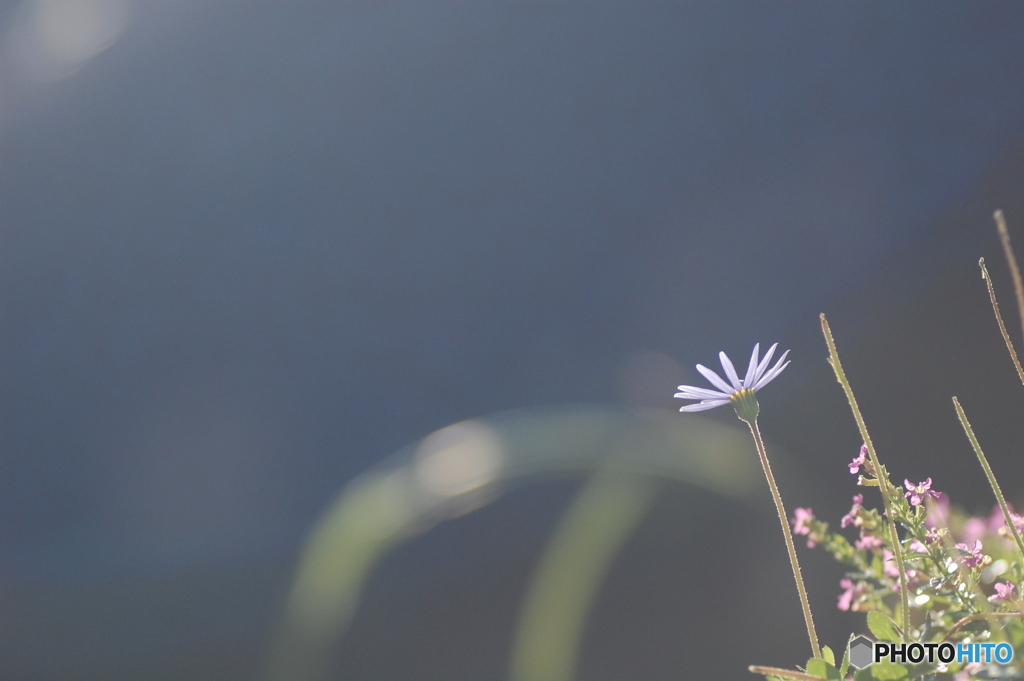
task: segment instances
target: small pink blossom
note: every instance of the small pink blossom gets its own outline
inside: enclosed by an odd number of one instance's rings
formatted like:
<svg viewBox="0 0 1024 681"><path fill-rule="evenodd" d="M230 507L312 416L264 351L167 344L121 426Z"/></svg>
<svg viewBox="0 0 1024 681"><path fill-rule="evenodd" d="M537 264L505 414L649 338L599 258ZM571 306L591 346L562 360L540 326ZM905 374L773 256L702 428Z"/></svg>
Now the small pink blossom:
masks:
<svg viewBox="0 0 1024 681"><path fill-rule="evenodd" d="M965 522L963 529L961 533L961 537L966 545L972 544L982 538L987 532L987 524L984 519L976 517L972 517Z"/></svg>
<svg viewBox="0 0 1024 681"><path fill-rule="evenodd" d="M911 541L909 547L911 551L919 553L928 553L928 550L925 544L916 539Z"/></svg>
<svg viewBox="0 0 1024 681"><path fill-rule="evenodd" d="M1005 517L998 503L993 505L988 521L988 530L991 532L998 532L1000 528L1006 527ZM1010 511L1011 519L1014 519L1013 506L1007 502L1008 511Z"/></svg>
<svg viewBox="0 0 1024 681"><path fill-rule="evenodd" d="M840 586L845 590L838 598L838 608L843 611L858 610L858 603L865 590L864 586L859 583L855 583L845 578L840 581Z"/></svg>
<svg viewBox="0 0 1024 681"><path fill-rule="evenodd" d="M809 535L811 530L809 523L814 520L813 510L809 508L796 508L794 511L794 516L791 520L793 527L793 533L800 535Z"/></svg>
<svg viewBox="0 0 1024 681"><path fill-rule="evenodd" d="M868 459L868 450L866 444L863 444L860 449L859 455L852 460L849 465L850 473L855 475L859 473L860 467L865 465Z"/></svg>
<svg viewBox="0 0 1024 681"><path fill-rule="evenodd" d="M882 554L883 558L883 570L886 577L895 578L899 577L899 571L896 563L894 559L894 554L888 550L883 550Z"/></svg>
<svg viewBox="0 0 1024 681"><path fill-rule="evenodd" d="M926 500L928 511L928 515L925 520L925 526L931 529L939 527L945 527L948 525L949 507L950 504L948 496L943 493L938 493L934 501Z"/></svg>
<svg viewBox="0 0 1024 681"><path fill-rule="evenodd" d="M988 518L973 517L967 520L961 533L961 538L963 542L969 545L990 533L1005 536L1009 536L1007 529L1005 517L1000 506L995 503ZM1018 530L1024 525L1024 520L1012 512L1012 507L1008 507L1011 519Z"/></svg>
<svg viewBox="0 0 1024 681"><path fill-rule="evenodd" d="M929 478L922 482L914 486L910 481L905 479L904 485L906 490L905 497L909 499L912 506L919 506L925 498L930 497L938 498L938 492L931 490L932 479Z"/></svg>
<svg viewBox="0 0 1024 681"><path fill-rule="evenodd" d="M1007 582L1000 582L993 585L996 592L997 593L989 597L988 601L1005 600L1009 601L1014 600L1014 594L1015 588L1014 584Z"/></svg>
<svg viewBox="0 0 1024 681"><path fill-rule="evenodd" d="M878 550L882 545L881 539L873 535L862 535L855 543L855 547L859 549L863 549Z"/></svg>
<svg viewBox="0 0 1024 681"><path fill-rule="evenodd" d="M982 552L982 542L976 541L973 549L969 548L966 544L960 543L956 543L956 548L968 553L971 555L961 556L960 560L965 567L972 568L980 566L984 561L986 557Z"/></svg>
<svg viewBox="0 0 1024 681"><path fill-rule="evenodd" d="M1010 516L1011 520L1018 533L1024 533L1024 517L1016 514L1011 511ZM1000 517L1001 521L996 530L999 535L1008 538L1012 537L1012 532L1009 531L1006 525L1005 521L1000 512Z"/></svg>
<svg viewBox="0 0 1024 681"><path fill-rule="evenodd" d="M841 519L841 527L845 528L851 524L857 527L861 526L863 521L859 516L859 512L862 508L863 499L863 495L859 494L853 497L853 505L849 513Z"/></svg>
<svg viewBox="0 0 1024 681"><path fill-rule="evenodd" d="M794 511L794 517L790 521L793 527L793 532L798 535L807 535L807 547L814 548L821 537L811 534L811 530L810 523L816 519L811 508L796 508Z"/></svg>

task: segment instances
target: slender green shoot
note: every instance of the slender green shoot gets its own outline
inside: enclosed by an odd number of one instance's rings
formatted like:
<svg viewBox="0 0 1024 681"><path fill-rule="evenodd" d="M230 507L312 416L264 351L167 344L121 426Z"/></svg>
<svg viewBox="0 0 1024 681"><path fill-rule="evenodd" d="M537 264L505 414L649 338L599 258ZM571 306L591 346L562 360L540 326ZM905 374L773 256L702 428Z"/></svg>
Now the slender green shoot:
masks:
<svg viewBox="0 0 1024 681"><path fill-rule="evenodd" d="M1022 615L1018 612L989 612L987 613L977 613L966 616L956 622L946 635L939 643L952 642L954 634L967 624L980 619L1011 618L1018 618Z"/></svg>
<svg viewBox="0 0 1024 681"><path fill-rule="evenodd" d="M956 397L952 398L959 419L985 473L992 488L998 503L1004 515L1007 528L1011 533L1024 560L1024 544L1015 524L999 485L961 405Z"/></svg>
<svg viewBox="0 0 1024 681"><path fill-rule="evenodd" d="M749 420L740 416L748 425L753 436L763 470L771 490L783 532L788 553L798 592L808 634L814 658L821 659L821 651L815 629L812 615L789 524L788 519L778 487L775 481L757 423L756 417Z"/></svg>
<svg viewBox="0 0 1024 681"><path fill-rule="evenodd" d="M1006 257L1013 281L1018 307L1018 311L1022 326L1024 330L1024 286L1018 266L1010 241L1005 219L1001 210L996 210L994 216L1004 252Z"/></svg>
<svg viewBox="0 0 1024 681"><path fill-rule="evenodd" d="M752 665L747 668L753 673L764 675L770 677L776 677L782 679L791 679L797 681L821 681L820 677L809 674L803 673L782 668L756 665Z"/></svg>
<svg viewBox="0 0 1024 681"><path fill-rule="evenodd" d="M992 307L1000 330L1020 379L1024 384L1024 370L1019 360L1000 313L1000 309L996 298L993 285L985 264L984 258L980 258L979 263L983 278L986 283ZM1007 257L1012 258L1012 251ZM1008 248L1008 240L1006 244Z"/></svg>
<svg viewBox="0 0 1024 681"><path fill-rule="evenodd" d="M829 351L829 362L846 395L863 441L867 447L871 461L877 475L886 515L892 539L891 544L899 575L901 604L901 619L902 637L905 642L909 641L910 629L910 612L908 588L902 545L897 530L890 495L897 494L892 485L885 470L880 464L874 447L850 384L842 367L831 331L823 312L820 316L822 329Z"/></svg>

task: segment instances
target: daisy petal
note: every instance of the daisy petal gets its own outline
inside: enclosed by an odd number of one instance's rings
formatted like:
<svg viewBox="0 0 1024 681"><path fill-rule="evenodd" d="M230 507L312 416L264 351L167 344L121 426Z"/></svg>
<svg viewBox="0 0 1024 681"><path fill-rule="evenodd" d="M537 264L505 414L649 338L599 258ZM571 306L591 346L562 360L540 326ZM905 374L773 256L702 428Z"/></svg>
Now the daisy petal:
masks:
<svg viewBox="0 0 1024 681"><path fill-rule="evenodd" d="M757 368L755 374L753 381L755 385L763 375L779 343L774 343L769 349L762 359Z"/></svg>
<svg viewBox="0 0 1024 681"><path fill-rule="evenodd" d="M760 389L769 383L783 371L789 363L788 361L783 363L789 351L783 354L778 363L761 378L754 387L755 391Z"/></svg>
<svg viewBox="0 0 1024 681"><path fill-rule="evenodd" d="M727 394L732 394L735 390L731 387L720 377L713 371L697 363L696 368L709 382Z"/></svg>
<svg viewBox="0 0 1024 681"><path fill-rule="evenodd" d="M680 411L685 412L698 412L712 409L729 403L729 400L713 400L711 401L706 401L695 404L685 406L680 408Z"/></svg>
<svg viewBox="0 0 1024 681"><path fill-rule="evenodd" d="M674 397L696 401L679 409L684 412L699 412L712 409L729 403L742 391L757 391L772 381L788 366L788 350L782 354L771 368L767 369L779 344L773 344L764 356L759 358L761 344L757 343L753 348L744 379L741 381L731 360L723 351L719 355L725 379L718 373L700 364L696 365L697 370L718 390L713 390L696 386L680 385Z"/></svg>
<svg viewBox="0 0 1024 681"><path fill-rule="evenodd" d="M698 387L682 385L684 386L678 386L679 393L675 394L675 397L687 399L692 399L703 400L710 399L714 400L729 399L729 394Z"/></svg>
<svg viewBox="0 0 1024 681"><path fill-rule="evenodd" d="M754 347L748 367L746 375L743 381L743 387L750 387L755 381L756 370L758 365L759 343L756 343Z"/></svg>
<svg viewBox="0 0 1024 681"><path fill-rule="evenodd" d="M765 372L758 380L758 384L765 385L781 372L784 361L788 355L789 351L787 350L777 361L771 369ZM771 378L767 377L771 376Z"/></svg>
<svg viewBox="0 0 1024 681"><path fill-rule="evenodd" d="M735 391L743 388L743 386L740 382L732 362L724 352L720 352L720 361L727 377L732 383Z"/></svg>
<svg viewBox="0 0 1024 681"><path fill-rule="evenodd" d="M786 363L776 368L774 368L765 374L760 380L757 385L756 390L759 390L771 382L775 378L788 366L789 362Z"/></svg>

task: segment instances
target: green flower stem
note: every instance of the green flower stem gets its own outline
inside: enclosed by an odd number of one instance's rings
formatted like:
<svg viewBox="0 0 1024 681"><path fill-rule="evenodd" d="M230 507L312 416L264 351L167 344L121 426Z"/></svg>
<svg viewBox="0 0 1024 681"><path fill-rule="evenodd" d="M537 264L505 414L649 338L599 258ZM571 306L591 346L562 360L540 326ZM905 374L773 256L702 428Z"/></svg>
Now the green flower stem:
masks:
<svg viewBox="0 0 1024 681"><path fill-rule="evenodd" d="M1018 312L1024 329L1024 285L1012 247L1004 216L1001 210L995 210L994 216L1004 252L1008 263L1014 285L1015 293L1018 306Z"/></svg>
<svg viewBox="0 0 1024 681"><path fill-rule="evenodd" d="M973 617L977 619L987 618L989 630L992 635L1009 641L993 616L992 607L981 589L977 579L973 578L972 572L961 563L959 554L956 548L948 526L938 517L943 533L939 543L943 552L945 561L953 561L957 566L957 574L961 584L969 586L973 599L955 586L952 590L966 611L975 611ZM940 566L940 571L945 574L947 569Z"/></svg>
<svg viewBox="0 0 1024 681"><path fill-rule="evenodd" d="M950 642L954 634L965 625L980 619L1009 618L1018 618L1022 615L1018 612L991 612L987 613L977 613L963 617L962 619L955 623L945 636L940 643ZM990 628L995 629L990 622Z"/></svg>
<svg viewBox="0 0 1024 681"><path fill-rule="evenodd" d="M788 553L798 592L810 642L814 658L822 658L811 611L798 560L786 512L777 486L775 481L757 423L756 418L749 420L745 420L749 427L754 440L767 481L771 490L782 528Z"/></svg>
<svg viewBox="0 0 1024 681"><path fill-rule="evenodd" d="M830 354L829 361L845 393L851 408L861 436L866 446L878 480L892 541L891 545L899 574L901 605L902 636L905 643L910 640L909 597L903 551L897 530L890 495L897 494L889 479L887 474L881 466L866 427L864 419L857 403L851 387L840 362L833 337L825 315L821 313L820 318L822 328Z"/></svg>
<svg viewBox="0 0 1024 681"><path fill-rule="evenodd" d="M812 675L776 667L752 665L747 668L753 673L773 677L777 677L783 679L793 679L797 681L821 681L820 678Z"/></svg>
<svg viewBox="0 0 1024 681"><path fill-rule="evenodd" d="M1004 497L992 470L988 463L972 428L957 398L953 396L953 402L959 419L985 473L1005 518L1006 524L1012 534L1023 559L1024 557L1024 543L1014 523Z"/></svg>
<svg viewBox="0 0 1024 681"><path fill-rule="evenodd" d="M985 264L984 258L980 258L979 263L983 278L986 282L991 304L1000 330L1020 379L1024 384L1024 369L1021 365L1001 316L1000 309L994 291L993 285ZM1012 253L1007 257L1012 257Z"/></svg>

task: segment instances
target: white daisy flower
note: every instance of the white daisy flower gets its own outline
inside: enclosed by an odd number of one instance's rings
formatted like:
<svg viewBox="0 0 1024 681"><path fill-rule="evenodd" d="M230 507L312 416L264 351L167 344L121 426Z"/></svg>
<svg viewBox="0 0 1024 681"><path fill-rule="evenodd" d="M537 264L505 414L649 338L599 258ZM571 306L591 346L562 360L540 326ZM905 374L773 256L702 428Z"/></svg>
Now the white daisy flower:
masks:
<svg viewBox="0 0 1024 681"><path fill-rule="evenodd" d="M759 344L755 344L745 377L740 380L731 361L724 352L720 352L720 360L728 383L713 371L699 364L695 367L718 391L698 387L682 385L677 387L680 392L673 395L677 398L699 400L699 403L683 406L679 411L688 412L699 412L732 403L741 419L750 420L757 417L758 406L754 393L764 387L782 372L790 362L786 361L788 350L782 355L771 369L766 369L778 344L776 342L759 361Z"/></svg>

